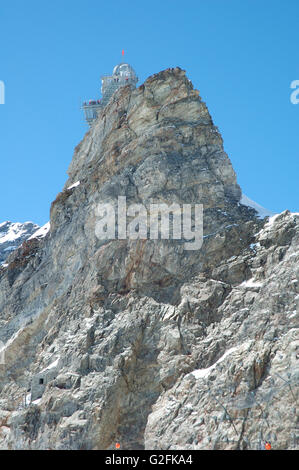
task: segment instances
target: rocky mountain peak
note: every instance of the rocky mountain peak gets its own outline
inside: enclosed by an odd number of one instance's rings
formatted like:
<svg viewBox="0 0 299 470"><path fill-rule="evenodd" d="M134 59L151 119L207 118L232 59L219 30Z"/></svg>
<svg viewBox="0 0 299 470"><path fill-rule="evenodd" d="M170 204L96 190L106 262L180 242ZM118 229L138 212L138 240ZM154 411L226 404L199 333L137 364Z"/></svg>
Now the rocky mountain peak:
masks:
<svg viewBox="0 0 299 470"><path fill-rule="evenodd" d="M127 204L143 204L148 210L151 203L203 204L205 212L204 223L205 249L211 249L215 239L210 235L223 231L224 236L233 239L232 254L241 241L245 243L246 237L241 238L239 231L244 229L244 223L253 223L254 212L239 205L241 191L229 158L224 151L222 138L209 113L206 105L202 100L183 70L177 68L166 70L150 77L137 89L126 87L119 89L99 116L97 121L76 149L69 170L69 178L63 191L52 204L51 213L52 232L68 225L74 210L81 212L81 223L84 223L85 232L91 231L90 249L95 252L101 265L103 257L106 261L101 269L103 286L110 291L117 289L143 289L172 303L178 300L176 288L186 276L192 275L195 264L202 265L202 269L211 269L211 261L200 251L196 253L185 253L180 242L125 241L116 243L105 243L98 252L99 243L94 236L96 206L101 203L110 203L116 206L119 196L126 197ZM78 201L86 191L90 194L89 202L77 207ZM219 261L215 255L214 263Z"/></svg>
<svg viewBox="0 0 299 470"><path fill-rule="evenodd" d="M69 179L51 206L50 233L47 227L42 236L28 240L8 257L7 266L0 268L0 339L3 345L0 384L0 448L29 449L112 449L118 441L124 449L258 449L264 439L270 440L274 449L295 448L296 388L298 384L298 263L299 217L287 211L261 221L256 211L241 201L241 191L230 161L223 148L222 138L199 94L179 67L154 74L138 88L123 87L116 92L76 149L69 170ZM186 249L187 236L154 239L148 236L148 227L143 219L129 232L136 207L148 213L156 204L203 205L202 244L199 249ZM120 201L127 204L128 211L125 229L121 218L114 224L115 238L100 238L98 225L103 205L111 214L106 227L120 211ZM147 227L142 237L127 237L139 231L143 223ZM196 227L196 216L192 214L192 228Z"/></svg>
<svg viewBox="0 0 299 470"><path fill-rule="evenodd" d="M69 171L70 180L66 184L66 188L73 182L87 178L91 181L102 185L118 176L125 170L138 170L134 181L137 191L142 187L141 196L144 201L156 195L162 188L170 194L173 189L180 190L179 197L183 200L192 197L208 206L223 206L227 200L240 201L241 192L236 180L236 176L229 160L223 149L223 142L217 127L213 123L207 108L183 70L176 68L166 70L150 77L137 89L126 87L120 88L100 115L96 123L76 149ZM177 181L164 182L168 172L175 170L177 175ZM187 168L194 173L194 178L189 178L190 174L186 174ZM163 176L156 181L157 174L161 169ZM146 181L141 181L142 175L148 172ZM198 182L197 178L199 173L201 177Z"/></svg>

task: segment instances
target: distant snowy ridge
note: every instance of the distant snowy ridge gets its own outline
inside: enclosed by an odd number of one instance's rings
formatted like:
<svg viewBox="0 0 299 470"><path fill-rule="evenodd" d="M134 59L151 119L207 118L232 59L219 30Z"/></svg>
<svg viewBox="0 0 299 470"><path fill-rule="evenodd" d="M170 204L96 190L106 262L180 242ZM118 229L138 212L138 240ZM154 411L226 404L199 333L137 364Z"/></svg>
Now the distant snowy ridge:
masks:
<svg viewBox="0 0 299 470"><path fill-rule="evenodd" d="M47 222L47 223L32 234L28 239L29 240L35 239L36 238L40 239L45 237L49 231L50 229L50 222Z"/></svg>
<svg viewBox="0 0 299 470"><path fill-rule="evenodd" d="M244 194L242 194L242 199L241 197L240 203L246 206L248 206L256 210L260 218L264 218L268 216L270 217L276 214L273 212L263 207L254 201L249 198Z"/></svg>
<svg viewBox="0 0 299 470"><path fill-rule="evenodd" d="M0 224L0 266L4 262L10 253L16 249L26 240L32 235L39 230L40 227L32 222L18 223L14 223L7 221Z"/></svg>

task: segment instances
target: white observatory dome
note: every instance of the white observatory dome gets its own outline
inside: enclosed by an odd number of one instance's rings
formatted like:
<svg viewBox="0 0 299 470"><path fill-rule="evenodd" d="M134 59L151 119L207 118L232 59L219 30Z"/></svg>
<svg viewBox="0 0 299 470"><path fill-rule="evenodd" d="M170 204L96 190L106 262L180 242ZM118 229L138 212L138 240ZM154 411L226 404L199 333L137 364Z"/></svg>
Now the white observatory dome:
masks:
<svg viewBox="0 0 299 470"><path fill-rule="evenodd" d="M132 79L136 79L136 75L134 69L129 64L125 63L122 63L114 67L113 72L113 76L124 77L129 77Z"/></svg>

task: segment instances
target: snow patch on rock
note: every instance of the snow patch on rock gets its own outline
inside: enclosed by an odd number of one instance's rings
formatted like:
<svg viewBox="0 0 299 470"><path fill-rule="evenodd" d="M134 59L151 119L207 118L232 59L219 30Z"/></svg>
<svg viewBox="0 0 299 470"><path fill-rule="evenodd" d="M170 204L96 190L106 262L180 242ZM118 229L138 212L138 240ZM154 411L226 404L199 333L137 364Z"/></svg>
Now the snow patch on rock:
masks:
<svg viewBox="0 0 299 470"><path fill-rule="evenodd" d="M36 231L33 235L32 235L27 239L29 240L37 238L40 239L45 237L50 230L50 222L47 223Z"/></svg>
<svg viewBox="0 0 299 470"><path fill-rule="evenodd" d="M207 368L203 369L198 369L193 371L192 373L195 377L197 379L204 378L208 376L216 367L219 363L223 362L228 356L240 348L242 346L236 346L238 347L233 347L226 351L222 357L211 366Z"/></svg>

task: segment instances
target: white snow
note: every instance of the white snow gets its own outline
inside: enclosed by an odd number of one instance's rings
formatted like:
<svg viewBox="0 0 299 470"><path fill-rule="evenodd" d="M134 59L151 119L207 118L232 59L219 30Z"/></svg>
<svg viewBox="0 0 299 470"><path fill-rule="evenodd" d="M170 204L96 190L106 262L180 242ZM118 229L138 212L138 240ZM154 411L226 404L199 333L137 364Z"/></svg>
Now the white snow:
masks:
<svg viewBox="0 0 299 470"><path fill-rule="evenodd" d="M238 347L233 347L226 351L225 353L217 362L208 368L204 369L201 369L195 370L191 373L195 376L196 379L203 378L207 377L210 373L211 371L215 369L218 364L225 360L225 358L240 348Z"/></svg>
<svg viewBox="0 0 299 470"><path fill-rule="evenodd" d="M17 247L18 246L13 246L15 245L8 247L4 249L4 252L11 251L15 250Z"/></svg>
<svg viewBox="0 0 299 470"><path fill-rule="evenodd" d="M5 351L7 348L8 347L12 344L13 344L16 339L24 329L24 327L22 327L14 333L8 340L5 345L2 349L2 351Z"/></svg>
<svg viewBox="0 0 299 470"><path fill-rule="evenodd" d="M40 398L38 399L37 399L31 402L33 404L37 405L41 402L41 398Z"/></svg>
<svg viewBox="0 0 299 470"><path fill-rule="evenodd" d="M256 281L252 278L248 280L241 283L240 286L243 287L262 287L263 284L260 282Z"/></svg>
<svg viewBox="0 0 299 470"><path fill-rule="evenodd" d="M219 212L226 216L227 216L227 212L225 211L223 211L219 209L216 211Z"/></svg>
<svg viewBox="0 0 299 470"><path fill-rule="evenodd" d="M6 224L11 224L9 225L8 226L8 231L1 233L0 234L0 244L8 242L12 242L18 239L23 235L27 233L26 225L30 222L28 222L23 224L21 223L9 223L5 222L1 224L0 223L0 228Z"/></svg>
<svg viewBox="0 0 299 470"><path fill-rule="evenodd" d="M14 333L8 340L6 343L1 345L1 342L0 345L0 354L5 354L7 350L14 342L18 337L23 330L24 332L24 327L22 327Z"/></svg>
<svg viewBox="0 0 299 470"><path fill-rule="evenodd" d="M233 223L235 224L230 224L224 227L226 228L230 228L234 226L239 226L239 224Z"/></svg>
<svg viewBox="0 0 299 470"><path fill-rule="evenodd" d="M80 185L80 181L78 181L76 182L67 188L69 190L74 188Z"/></svg>
<svg viewBox="0 0 299 470"><path fill-rule="evenodd" d="M38 238L40 239L45 237L49 231L50 229L50 222L47 223L31 235L28 239L29 240L36 239L34 238Z"/></svg>
<svg viewBox="0 0 299 470"><path fill-rule="evenodd" d="M25 406L29 406L31 402L31 392L27 394L25 398Z"/></svg>
<svg viewBox="0 0 299 470"><path fill-rule="evenodd" d="M272 216L271 216L268 221L264 228L268 228L273 225L273 224L280 214L276 214Z"/></svg>
<svg viewBox="0 0 299 470"><path fill-rule="evenodd" d="M41 373L56 367L57 366L59 361L59 356L57 359L48 366L41 371L40 373Z"/></svg>
<svg viewBox="0 0 299 470"><path fill-rule="evenodd" d="M270 217L274 215L274 213L263 207L254 201L249 198L244 194L242 194L242 199L241 197L240 203L246 206L252 207L253 208L258 212L258 216L261 218L265 218L266 216L270 216Z"/></svg>
<svg viewBox="0 0 299 470"><path fill-rule="evenodd" d="M253 250L257 250L255 249L260 248L260 243L258 242L256 243L254 243L250 244L250 248Z"/></svg>

